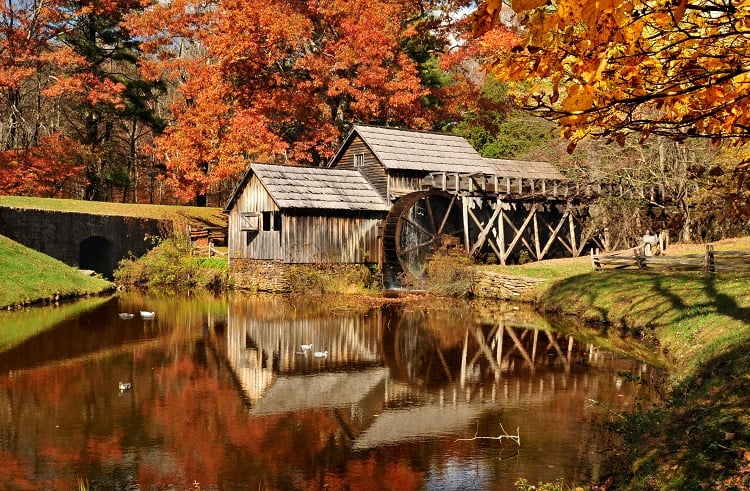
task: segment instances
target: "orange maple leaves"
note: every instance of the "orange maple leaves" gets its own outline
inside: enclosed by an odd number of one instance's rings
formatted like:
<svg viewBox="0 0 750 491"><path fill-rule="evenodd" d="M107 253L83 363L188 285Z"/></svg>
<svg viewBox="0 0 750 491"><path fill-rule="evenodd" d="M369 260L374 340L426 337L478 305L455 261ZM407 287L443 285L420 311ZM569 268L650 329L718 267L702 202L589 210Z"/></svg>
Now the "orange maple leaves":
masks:
<svg viewBox="0 0 750 491"><path fill-rule="evenodd" d="M695 0L558 0L553 2L514 0L512 4L519 17L524 37L522 45L496 63L494 70L501 79L534 84L519 100L524 106L561 123L564 135L576 141L587 136L604 136L615 139L630 131L681 138L695 136L744 142L750 137L750 116L742 109L748 102L750 77L750 7L746 1L706 2ZM493 0L480 7L477 24L481 26L500 3Z"/></svg>
<svg viewBox="0 0 750 491"><path fill-rule="evenodd" d="M172 107L174 123L156 143L156 151L165 161L173 182L182 187L185 196L211 188L227 178L241 176L250 160L278 160L299 164L322 164L332 155L341 136L351 122L428 127L437 116L427 102L429 97L443 95L423 82L419 62L410 54L408 46L431 41L436 23L425 3L399 0L327 1L218 0L207 4L183 0L158 4L128 20L129 26L146 40L144 46L154 57L143 65L152 76L169 76L177 89ZM440 111L451 110L453 99L441 104Z"/></svg>

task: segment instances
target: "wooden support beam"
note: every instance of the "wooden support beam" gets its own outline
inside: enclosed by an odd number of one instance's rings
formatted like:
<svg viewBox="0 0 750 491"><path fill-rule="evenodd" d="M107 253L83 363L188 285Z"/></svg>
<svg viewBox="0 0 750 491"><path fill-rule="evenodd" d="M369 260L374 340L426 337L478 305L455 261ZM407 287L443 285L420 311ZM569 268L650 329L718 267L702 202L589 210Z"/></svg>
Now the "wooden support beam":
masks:
<svg viewBox="0 0 750 491"><path fill-rule="evenodd" d="M465 249L467 253L469 253L470 247L469 227L468 216L469 209L468 208L468 201L469 201L468 197L463 197L461 201L463 205L462 209L463 213L463 219L462 217L464 232L464 239Z"/></svg>
<svg viewBox="0 0 750 491"><path fill-rule="evenodd" d="M506 255L505 232L504 234L505 225L504 227L505 219L504 208L498 202L498 206L500 209L500 213L498 217L498 237L497 241L499 246L500 252L499 259L502 265L506 265L506 261L507 257Z"/></svg>
<svg viewBox="0 0 750 491"><path fill-rule="evenodd" d="M536 262L540 260L540 243L538 223L538 214L535 213L533 220L534 244L535 249L534 250L535 258Z"/></svg>
<svg viewBox="0 0 750 491"><path fill-rule="evenodd" d="M571 253L576 257L579 255L574 252L578 250L577 244L576 237L575 225L572 212L568 216L569 220L570 234L570 243L572 247Z"/></svg>
<svg viewBox="0 0 750 491"><path fill-rule="evenodd" d="M520 228L517 228L507 216L505 218L506 222L514 229L515 235L511 243L506 251L505 261L514 249L518 243L519 240L525 244L529 251L532 251L532 247L528 243L524 237L523 239L523 233L526 229L536 213L536 207L533 205L530 211Z"/></svg>
<svg viewBox="0 0 750 491"><path fill-rule="evenodd" d="M566 210L563 215L554 229L553 229L547 224L548 227L552 233L540 254L539 260L543 259L549 251L551 247L555 240L559 238L559 232L568 219L569 211L570 210Z"/></svg>
<svg viewBox="0 0 750 491"><path fill-rule="evenodd" d="M492 227L495 221L502 211L502 207L497 205L491 217L486 225L481 223L474 213L470 213L472 218L480 230L476 243L470 248L470 255L472 255L483 246ZM495 252L498 253L497 249ZM494 245L490 244L494 247Z"/></svg>

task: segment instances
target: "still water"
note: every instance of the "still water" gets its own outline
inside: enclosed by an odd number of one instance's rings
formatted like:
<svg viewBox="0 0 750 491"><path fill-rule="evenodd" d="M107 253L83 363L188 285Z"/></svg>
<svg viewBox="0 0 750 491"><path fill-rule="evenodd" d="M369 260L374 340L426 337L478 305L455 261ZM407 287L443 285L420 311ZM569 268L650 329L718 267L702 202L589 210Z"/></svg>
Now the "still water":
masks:
<svg viewBox="0 0 750 491"><path fill-rule="evenodd" d="M606 408L620 412L647 395L647 386L622 382L621 370L646 379L651 367L552 330L545 319L518 306L499 304L491 312L468 303L354 308L326 299L233 296L222 298L160 298L127 294L82 304L0 315L1 328L25 329L46 323L50 328L0 352L0 489L79 489L81 482L91 489L153 490L332 489L463 489L510 490L519 476L533 483L563 478L583 481L600 475L602 439L591 421ZM139 310L155 311L154 320L141 319ZM135 313L132 319L120 319L118 313Z"/></svg>

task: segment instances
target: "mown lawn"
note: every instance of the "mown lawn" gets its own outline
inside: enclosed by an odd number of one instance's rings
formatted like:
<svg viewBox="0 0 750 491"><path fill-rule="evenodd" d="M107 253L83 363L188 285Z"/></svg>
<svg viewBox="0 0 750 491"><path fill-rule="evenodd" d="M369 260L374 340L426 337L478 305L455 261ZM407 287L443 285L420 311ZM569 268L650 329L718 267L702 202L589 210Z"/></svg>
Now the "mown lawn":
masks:
<svg viewBox="0 0 750 491"><path fill-rule="evenodd" d="M43 210L85 213L104 215L125 216L172 220L178 225L190 223L211 226L226 226L226 216L222 214L219 208L122 203L83 201L85 200L39 198L12 196L0 196L0 207L12 207Z"/></svg>
<svg viewBox="0 0 750 491"><path fill-rule="evenodd" d="M113 288L113 284L105 280L85 275L78 270L50 257L21 245L3 236L0 236L0 276L2 280L2 288L0 288L0 308L44 300L54 300L55 297L64 298L101 293Z"/></svg>
<svg viewBox="0 0 750 491"><path fill-rule="evenodd" d="M612 489L642 490L647 489L750 489L750 273L668 273L637 271L593 271L587 258L581 258L502 268L503 272L548 279L526 299L536 302L539 309L578 317L598 324L613 337L624 331L639 335L650 345L666 354L671 364L671 381L667 398L662 406L629 415L626 419L613 422L626 443L613 460L615 475L609 484ZM715 243L716 250L750 250L750 237ZM699 253L706 249L703 245L678 246L666 252L672 255Z"/></svg>

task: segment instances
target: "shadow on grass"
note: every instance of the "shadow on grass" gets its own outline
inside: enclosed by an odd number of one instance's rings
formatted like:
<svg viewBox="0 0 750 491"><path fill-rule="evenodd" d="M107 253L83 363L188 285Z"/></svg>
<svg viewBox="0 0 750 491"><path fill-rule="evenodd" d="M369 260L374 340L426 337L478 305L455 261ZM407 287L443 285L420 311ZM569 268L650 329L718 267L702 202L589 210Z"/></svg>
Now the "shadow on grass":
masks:
<svg viewBox="0 0 750 491"><path fill-rule="evenodd" d="M587 317L599 316L610 325L635 332L658 333L661 339L681 353L684 378L672 388L668 401L659 408L632 413L621 423L616 424L619 433L625 440L624 452L610 462L616 475L612 486L617 489L750 489L750 312L746 298L748 275L739 276L689 273L665 274L630 272L608 272L604 274L570 278L555 285L549 292L551 304L567 306L571 311L587 309Z"/></svg>
<svg viewBox="0 0 750 491"><path fill-rule="evenodd" d="M644 417L644 413L629 415L618 431L626 438L626 455L612 466L617 469L613 487L617 489L715 489L750 489L750 464L748 452L750 443L750 336L729 350L712 358L674 388L669 401L663 406Z"/></svg>

